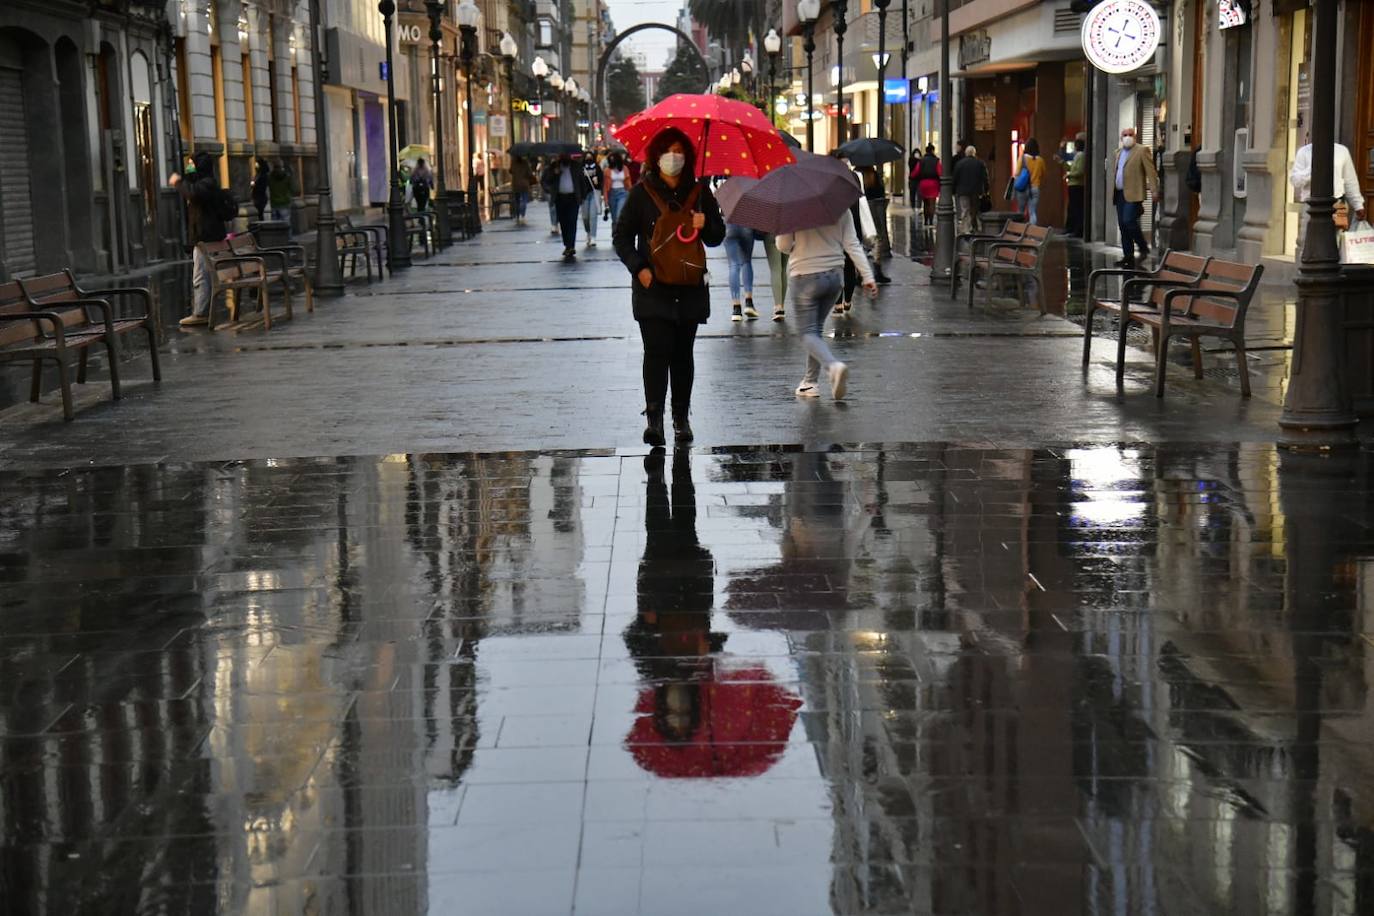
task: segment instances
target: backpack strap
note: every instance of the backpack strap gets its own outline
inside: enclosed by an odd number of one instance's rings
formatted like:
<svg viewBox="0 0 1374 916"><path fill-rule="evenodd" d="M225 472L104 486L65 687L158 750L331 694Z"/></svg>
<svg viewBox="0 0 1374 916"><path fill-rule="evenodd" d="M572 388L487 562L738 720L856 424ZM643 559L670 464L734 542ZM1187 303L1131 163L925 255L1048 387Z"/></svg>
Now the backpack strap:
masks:
<svg viewBox="0 0 1374 916"><path fill-rule="evenodd" d="M649 181L640 182L659 210L660 215L665 215L670 212L667 205L661 197L654 189Z"/></svg>
<svg viewBox="0 0 1374 916"><path fill-rule="evenodd" d="M699 198L702 187L702 183L696 183L683 204L683 209L689 211L694 209Z"/></svg>

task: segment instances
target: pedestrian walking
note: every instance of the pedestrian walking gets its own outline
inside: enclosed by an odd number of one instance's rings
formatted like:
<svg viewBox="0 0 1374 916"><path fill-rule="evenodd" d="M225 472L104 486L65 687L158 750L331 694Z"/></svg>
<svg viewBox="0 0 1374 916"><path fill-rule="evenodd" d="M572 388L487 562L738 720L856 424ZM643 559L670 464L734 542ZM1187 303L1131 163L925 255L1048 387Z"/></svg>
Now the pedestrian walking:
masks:
<svg viewBox="0 0 1374 916"><path fill-rule="evenodd" d="M1084 206L1084 187L1086 168L1086 132L1079 132L1072 146L1074 157L1069 161L1065 176L1068 212L1066 218L1065 235L1072 237L1082 237L1085 219Z"/></svg>
<svg viewBox="0 0 1374 916"><path fill-rule="evenodd" d="M609 212L612 223L617 221L633 183L633 178L621 152L616 151L609 154L606 168L603 173L605 204Z"/></svg>
<svg viewBox="0 0 1374 916"><path fill-rule="evenodd" d="M933 145L927 146L920 161L917 174L918 190L922 203L925 226L930 227L934 225L935 215L935 206L939 195L942 166Z"/></svg>
<svg viewBox="0 0 1374 916"><path fill-rule="evenodd" d="M989 190L989 177L986 165L978 156L976 148L970 144L962 151L963 155L955 164L952 171L952 188L958 211L958 232L967 233L975 231L978 223L981 201Z"/></svg>
<svg viewBox="0 0 1374 916"><path fill-rule="evenodd" d="M513 200L512 204L514 220L517 226L523 226L527 225L526 216L533 179L533 175L528 161L523 157L516 156L511 159L510 172L511 189Z"/></svg>
<svg viewBox="0 0 1374 916"><path fill-rule="evenodd" d="M891 279L882 272L881 261L891 256L891 243L887 221L888 199L880 170L875 166L864 166L859 170L863 183L864 193L868 201L877 229L877 238L874 257L875 273L878 283L890 283Z"/></svg>
<svg viewBox="0 0 1374 916"><path fill-rule="evenodd" d="M598 163L595 154L588 149L582 156L582 168L592 190L583 200L581 206L581 214L584 229L587 235L586 246L589 250L596 247L595 237L601 213L600 208L604 192L603 188L604 174Z"/></svg>
<svg viewBox="0 0 1374 916"><path fill-rule="evenodd" d="M480 202L485 188L485 180L487 168L486 158L481 151L474 153L472 165L472 170L473 188L476 193L478 201Z"/></svg>
<svg viewBox="0 0 1374 916"><path fill-rule="evenodd" d="M424 212L427 208L434 182L434 175L425 160L421 158L417 162L409 180L417 212Z"/></svg>
<svg viewBox="0 0 1374 916"><path fill-rule="evenodd" d="M671 380L674 439L685 444L693 439L689 418L694 372L693 348L698 327L709 319L710 309L704 246L719 246L727 230L714 196L706 184L696 181L696 151L685 134L672 126L657 133L646 146L643 179L632 188L612 232L616 253L631 273L633 313L639 326L644 348L643 369L646 425L643 441L654 447L665 445L664 412Z"/></svg>
<svg viewBox="0 0 1374 916"><path fill-rule="evenodd" d="M293 189L290 173L283 160L278 160L269 177L268 186L272 220L290 222L290 209L293 196Z"/></svg>
<svg viewBox="0 0 1374 916"><path fill-rule="evenodd" d="M751 320L759 318L752 297L754 275L752 262L755 237L754 229L727 223L724 243L729 265L728 277L732 304L732 321L738 322L747 317ZM740 301L743 293L743 305Z"/></svg>
<svg viewBox="0 0 1374 916"><path fill-rule="evenodd" d="M861 193L849 208L849 214L861 246L865 251L865 262L872 268L873 262L867 255L873 244L876 237L876 224L866 197ZM846 316L852 312L854 294L860 284L860 274L851 257L846 253L844 261L843 276L843 285L840 298L835 304L832 313L836 316ZM830 154L849 164L843 151L837 149ZM854 181L862 192L862 180L857 173L851 173Z"/></svg>
<svg viewBox="0 0 1374 916"><path fill-rule="evenodd" d="M1332 194L1337 206L1333 214L1338 229L1349 229L1354 222L1363 222L1366 218L1366 201L1361 191L1359 175L1348 147L1341 143L1333 142ZM1312 145L1309 141L1297 150L1289 176L1296 200L1305 203L1310 195L1311 179ZM1308 212L1305 206L1301 209L1299 238L1305 243Z"/></svg>
<svg viewBox="0 0 1374 916"><path fill-rule="evenodd" d="M803 378L795 390L796 396L806 398L819 397L818 383L821 370L826 370L833 400L842 400L846 393L849 371L847 365L837 359L821 337L827 315L841 293L843 285L843 269L846 255L861 275L863 288L872 296L878 292L875 277L855 230L852 211L846 211L832 225L779 234L776 240L779 250L789 254L789 305L801 322L801 339L807 354Z"/></svg>
<svg viewBox="0 0 1374 916"><path fill-rule="evenodd" d="M910 205L913 210L917 208L919 199L918 189L921 155L918 150L912 150L907 159L908 173L908 190Z"/></svg>
<svg viewBox="0 0 1374 916"><path fill-rule="evenodd" d="M1019 211L1030 225L1038 225L1038 205L1045 166L1038 142L1035 138L1031 138L1026 142L1020 161L1020 171L1016 179L1016 196Z"/></svg>
<svg viewBox="0 0 1374 916"><path fill-rule="evenodd" d="M251 190L251 198L259 222L264 221L269 201L269 183L271 167L266 158L258 157L256 161L256 171Z"/></svg>
<svg viewBox="0 0 1374 916"><path fill-rule="evenodd" d="M566 261L576 257L577 222L582 203L591 193L591 186L581 166L574 162L570 154L564 153L550 161L541 178L541 184L549 198L556 216L564 247L563 256Z"/></svg>
<svg viewBox="0 0 1374 916"><path fill-rule="evenodd" d="M208 324L210 301L210 275L213 268L209 258L197 244L222 241L227 235L225 214L229 212L232 201L220 187L215 171L215 157L202 150L189 159L182 174L173 173L169 181L187 203L188 211L189 244L193 246L192 313L178 322L183 327Z"/></svg>
<svg viewBox="0 0 1374 916"><path fill-rule="evenodd" d="M1113 199L1116 210L1124 258L1117 262L1118 266L1129 269L1135 269L1137 247L1142 260L1149 256L1149 247L1140 225L1145 200L1157 192L1158 178L1150 148L1136 143L1136 131L1132 126L1121 130L1121 146L1107 162L1109 178L1114 189Z"/></svg>

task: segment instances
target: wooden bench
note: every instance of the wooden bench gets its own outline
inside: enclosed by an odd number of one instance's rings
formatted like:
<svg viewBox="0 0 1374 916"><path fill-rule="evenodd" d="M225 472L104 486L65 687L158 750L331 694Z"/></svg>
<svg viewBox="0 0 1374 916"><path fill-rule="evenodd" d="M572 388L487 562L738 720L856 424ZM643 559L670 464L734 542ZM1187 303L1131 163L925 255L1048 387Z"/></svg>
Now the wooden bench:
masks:
<svg viewBox="0 0 1374 916"><path fill-rule="evenodd" d="M309 278L306 248L300 245L290 244L281 246L261 247L250 233L229 237L229 250L236 256L261 256L267 264L269 281L281 284L289 316L292 293L292 281L300 280L304 289L307 312L313 313L313 286Z"/></svg>
<svg viewBox="0 0 1374 916"><path fill-rule="evenodd" d="M956 253L951 280L951 297L957 300L961 269L966 267L969 287L969 303L971 308L973 301L973 264L981 257L986 257L986 246L998 241L1013 242L1020 242L1030 224L1015 220L1008 220L998 233L967 233L959 235L956 240Z"/></svg>
<svg viewBox="0 0 1374 916"><path fill-rule="evenodd" d="M501 209L505 208L509 217L514 219L515 213L515 193L508 184L494 189L490 193L490 218L494 220L501 217Z"/></svg>
<svg viewBox="0 0 1374 916"><path fill-rule="evenodd" d="M413 250L417 241L423 249L425 258L432 256L431 239L434 221L433 212L429 212L409 214L405 217L405 224L408 242Z"/></svg>
<svg viewBox="0 0 1374 916"><path fill-rule="evenodd" d="M335 232L336 251L339 263L341 277L348 262L352 277L357 279L357 261L359 254L363 257L368 284L372 282L372 259L374 252L374 246L369 232L340 227L336 227ZM379 262L380 271L380 252L376 252Z"/></svg>
<svg viewBox="0 0 1374 916"><path fill-rule="evenodd" d="M269 285L273 282L264 257L260 254L250 255L237 255L232 252L228 239L217 242L203 242L198 244L210 260L212 267L210 274L211 291L207 313L207 325L210 331L215 330L214 315L215 303L221 293L255 290L266 328L270 330L271 324ZM230 311L231 320L238 320L237 301ZM289 296L286 302L286 317L292 317Z"/></svg>
<svg viewBox="0 0 1374 916"><path fill-rule="evenodd" d="M384 271L386 263L388 230L384 222L360 224L354 223L351 217L345 215L338 218L338 227L346 230L365 233L377 260L379 279L384 279L385 275Z"/></svg>
<svg viewBox="0 0 1374 916"><path fill-rule="evenodd" d="M1025 280L1033 280L1036 286L1037 303L1042 315L1046 312L1043 271L1045 247L1054 233L1049 226L1029 225L1019 241L995 240L987 241L983 246L984 255L971 257L969 263L969 307L972 308L977 275L981 270L985 277L986 299L990 300L994 283L1000 278L1011 278L1016 284L1018 301L1025 306Z"/></svg>
<svg viewBox="0 0 1374 916"><path fill-rule="evenodd" d="M156 317L149 290L136 288L82 290L68 270L58 274L0 284L0 362L27 361L32 363L30 401L39 401L43 363L51 360L57 367L65 421L73 419L70 358L75 353L79 361L76 382L85 383L89 350L97 344L106 347L113 398L121 398L118 337L138 329L147 333L154 381L162 380L157 345ZM144 314L117 314L109 300L129 296L143 299Z"/></svg>
<svg viewBox="0 0 1374 916"><path fill-rule="evenodd" d="M1083 366L1090 362L1094 315L1100 310L1120 316L1126 307L1133 313L1158 313L1163 307L1165 295L1170 289L1191 286L1201 277L1209 258L1167 249L1157 268L1152 271L1113 268L1095 270L1089 275L1085 311ZM1123 377L1126 340L1126 323L1120 321L1117 345L1117 379ZM1114 277L1122 279L1119 298L1109 298L1104 289L1099 290L1099 284ZM1134 298L1143 295L1139 302Z"/></svg>

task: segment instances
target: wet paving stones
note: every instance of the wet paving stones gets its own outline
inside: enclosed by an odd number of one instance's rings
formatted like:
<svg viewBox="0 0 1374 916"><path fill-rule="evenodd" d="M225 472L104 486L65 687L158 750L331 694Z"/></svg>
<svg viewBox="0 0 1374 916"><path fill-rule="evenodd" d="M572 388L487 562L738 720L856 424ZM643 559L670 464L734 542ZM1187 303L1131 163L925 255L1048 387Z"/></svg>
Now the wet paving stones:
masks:
<svg viewBox="0 0 1374 916"><path fill-rule="evenodd" d="M373 457L192 462L0 473L0 888L6 913L992 914L1356 914L1374 911L1374 729L1370 717L1374 456L1295 456L1261 443L1003 447L897 442L823 451L758 446L673 452L390 453Z"/></svg>

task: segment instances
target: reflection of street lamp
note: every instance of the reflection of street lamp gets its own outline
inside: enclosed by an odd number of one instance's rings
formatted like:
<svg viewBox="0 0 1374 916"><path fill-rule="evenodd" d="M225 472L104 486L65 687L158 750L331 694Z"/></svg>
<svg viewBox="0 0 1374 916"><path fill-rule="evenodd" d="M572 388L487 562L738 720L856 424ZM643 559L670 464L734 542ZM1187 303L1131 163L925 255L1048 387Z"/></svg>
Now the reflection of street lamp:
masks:
<svg viewBox="0 0 1374 916"><path fill-rule="evenodd" d="M548 76L550 69L546 61L540 56L536 56L531 65L531 72L535 76L537 85L537 101L539 109L537 120L541 127L540 140L544 139L543 131L542 88L544 79Z"/></svg>
<svg viewBox="0 0 1374 916"><path fill-rule="evenodd" d="M475 133L471 86L473 81L477 48L477 32L481 17L480 11L471 0L461 0L455 11L461 35L460 53L466 76L466 109L468 180L469 232L481 230L480 207L475 170Z"/></svg>
<svg viewBox="0 0 1374 916"><path fill-rule="evenodd" d="M847 139L846 117L844 112L843 71L844 61L843 52L844 36L847 30L846 18L847 14L847 0L832 0L832 10L833 26L837 41L837 73L835 78L837 109L837 144L843 144Z"/></svg>
<svg viewBox="0 0 1374 916"><path fill-rule="evenodd" d="M797 0L797 14L803 25L804 49L807 59L807 89L806 94L807 148L808 152L814 152L814 122L813 55L815 50L814 33L815 22L819 15L820 0Z"/></svg>
<svg viewBox="0 0 1374 916"><path fill-rule="evenodd" d="M881 139L886 136L885 121L885 74L889 56L886 52L885 43L886 15L890 0L872 0L878 10L879 28L879 51L874 60L878 68L877 117L877 137Z"/></svg>
<svg viewBox="0 0 1374 916"><path fill-rule="evenodd" d="M505 64L508 89L508 121L507 128L508 148L515 143L514 130L515 123L514 68L518 52L518 45L508 31L504 32L499 43L500 54Z"/></svg>
<svg viewBox="0 0 1374 916"><path fill-rule="evenodd" d="M430 23L429 35L432 45L433 91L435 148L433 156L436 168L436 179L433 203L435 213L436 243L439 248L446 248L451 242L451 230L445 176L445 161L443 129L441 66L440 44L443 34L440 24L445 5L443 0L425 0Z"/></svg>
<svg viewBox="0 0 1374 916"><path fill-rule="evenodd" d="M327 115L325 104L324 86L326 81L326 68L322 58L323 50L319 40L320 0L311 0L309 7L311 44L317 130L318 165L317 170L317 215L315 295L323 297L341 296L344 290L336 239L336 222L332 206L332 194L330 186L329 134L325 119Z"/></svg>
<svg viewBox="0 0 1374 916"><path fill-rule="evenodd" d="M390 134L388 146L391 175L391 187L388 208L388 254L390 270L411 267L409 239L405 224L404 193L397 157L398 134L393 59L393 18L396 8L394 0L381 0L377 7L383 18L386 47L386 77Z"/></svg>
<svg viewBox="0 0 1374 916"><path fill-rule="evenodd" d="M771 123L773 123L773 114L775 94L775 84L777 60L781 49L781 39L775 28L771 28L762 42L769 59L768 102L766 108Z"/></svg>

